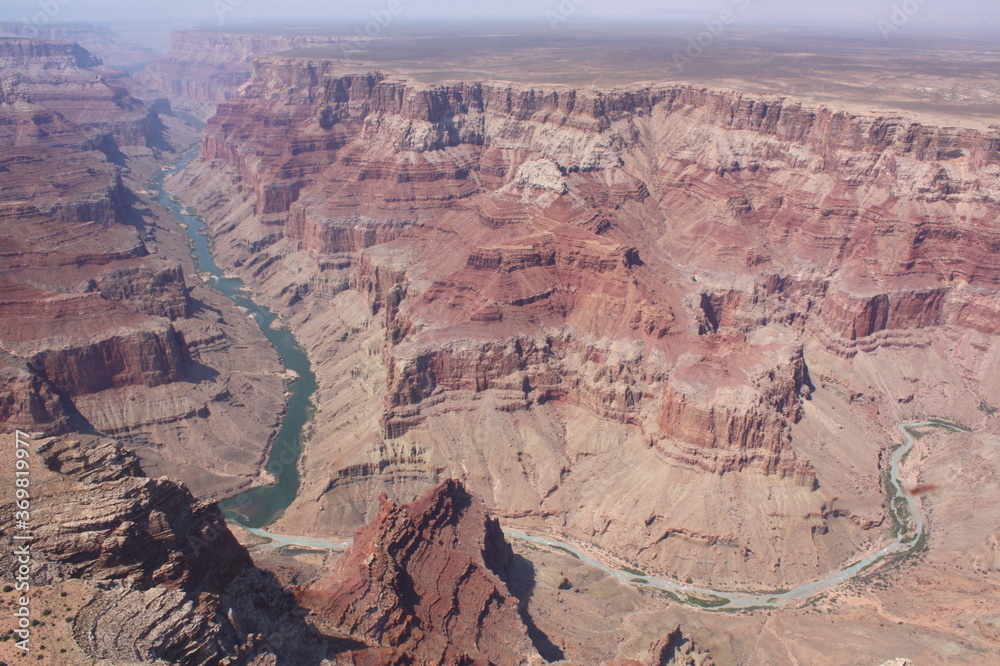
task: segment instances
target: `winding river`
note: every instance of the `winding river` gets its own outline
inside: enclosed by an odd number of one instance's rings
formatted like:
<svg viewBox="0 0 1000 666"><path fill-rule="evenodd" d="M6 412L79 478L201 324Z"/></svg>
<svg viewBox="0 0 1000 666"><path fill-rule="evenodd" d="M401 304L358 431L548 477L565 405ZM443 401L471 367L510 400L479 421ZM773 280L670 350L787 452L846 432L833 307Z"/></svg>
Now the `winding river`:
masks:
<svg viewBox="0 0 1000 666"><path fill-rule="evenodd" d="M776 608L792 602L806 599L847 581L887 556L902 555L921 547L925 539L924 522L915 498L906 490L900 478L901 462L912 449L916 441L915 428L936 426L954 431L965 431L965 429L942 421L922 421L898 425L906 443L896 449L891 456L889 478L889 507L901 533L887 545L852 564L815 581L806 583L789 590L772 593L742 593L717 590L684 584L668 579L612 568L573 546L557 539L510 530L503 530L512 537L566 551L585 562L601 569L626 583L657 589L668 593L682 602L716 610L734 610L754 608Z"/></svg>
<svg viewBox="0 0 1000 666"><path fill-rule="evenodd" d="M248 528L258 528L273 522L296 497L299 487L298 463L302 446L302 433L312 414L312 397L318 385L307 355L289 331L273 324L279 321L277 315L251 299L240 279L226 276L215 262L205 223L200 217L188 213L184 206L164 190L164 179L172 172L188 165L198 154L198 147L187 152L174 166L161 171L149 185L158 202L167 207L188 234L197 267L209 284L228 297L257 322L265 336L275 346L285 368L297 377L288 386L287 407L277 434L271 443L266 470L276 481L271 485L255 487L219 503L228 520Z"/></svg>
<svg viewBox="0 0 1000 666"><path fill-rule="evenodd" d="M344 550L351 541L330 541L274 534L262 528L274 521L294 499L299 489L298 462L301 451L303 430L312 414L312 396L318 386L306 354L289 331L273 325L279 319L272 311L253 302L240 279L225 276L215 262L204 220L190 213L164 190L164 181L169 172L188 165L198 153L195 147L172 167L162 172L150 183L158 201L169 209L188 233L198 268L211 285L230 298L256 320L267 339L275 346L286 368L298 377L290 383L286 412L278 433L272 443L266 468L276 481L271 486L255 487L219 503L228 520L269 542L262 549L290 547L321 550ZM921 547L925 540L924 520L917 503L904 487L900 478L901 462L912 449L916 440L914 429L933 426L960 432L966 429L941 421L921 421L897 426L906 440L891 456L888 483L888 503L899 534L891 542L860 560L822 578L791 589L772 593L743 593L710 589L612 566L570 543L548 535L505 529L507 537L562 551L629 584L663 591L681 602L715 610L732 610L778 607L808 598L849 580L883 558L907 553Z"/></svg>

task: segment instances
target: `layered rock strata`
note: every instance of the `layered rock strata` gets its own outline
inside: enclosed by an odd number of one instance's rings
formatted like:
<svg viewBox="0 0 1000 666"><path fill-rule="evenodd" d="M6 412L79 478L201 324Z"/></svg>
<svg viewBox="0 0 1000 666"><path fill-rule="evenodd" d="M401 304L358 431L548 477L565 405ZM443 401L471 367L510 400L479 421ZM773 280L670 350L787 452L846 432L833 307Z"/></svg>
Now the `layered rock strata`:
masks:
<svg viewBox="0 0 1000 666"><path fill-rule="evenodd" d="M469 494L459 482L448 479L411 504L400 507L383 495L376 518L356 534L354 543L330 574L303 593L303 600L328 623L367 643L396 651L399 659L413 660L417 663L523 664L534 654L517 602L503 580L509 576L514 556L496 520L488 516L481 500Z"/></svg>
<svg viewBox="0 0 1000 666"><path fill-rule="evenodd" d="M104 66L101 60L78 44L36 39L0 39L0 66L4 70L0 80L2 87L51 113L55 112L63 119L89 130L103 149L120 162L126 161L126 155L136 157L153 156L171 149L165 117L169 123L170 106L164 97L151 91L130 78L124 71Z"/></svg>
<svg viewBox="0 0 1000 666"><path fill-rule="evenodd" d="M187 134L170 130L176 121L161 122L162 104L149 104L131 95L139 86L121 71L108 69L79 45L37 40L2 39L0 45L3 68L0 102L0 241L0 348L6 382L0 400L0 427L57 434L78 431L113 435L138 449L149 467L187 481L200 494L217 494L251 483L257 476L282 406L284 388L277 357L257 328L227 300L195 280L186 237L162 207L146 198L140 182L176 156Z"/></svg>
<svg viewBox="0 0 1000 666"><path fill-rule="evenodd" d="M460 474L500 514L568 534L659 568L737 584L742 580L786 582L834 568L880 528L879 438L863 443L860 485L815 454L839 437L834 401L808 406L815 389L809 355L825 364L887 350L929 349L947 331L986 325L999 272L996 257L1000 136L801 106L789 100L678 86L589 91L488 82L422 86L376 73L340 75L338 61L271 56L256 60L253 79L208 123L198 161L174 185L211 220L220 257L290 320L319 363L321 425L299 501L286 513L285 523L313 531L343 530L375 511L370 498L381 489L410 496L444 474ZM877 416L877 404L850 399L848 420ZM715 509L688 501L694 492L719 499Z"/></svg>
<svg viewBox="0 0 1000 666"><path fill-rule="evenodd" d="M0 23L0 37L68 42L78 44L110 66L125 69L131 72L156 59L160 54L155 48L161 48L151 36L157 32L145 26L137 26L132 30L123 27L126 33L135 34L123 34L106 25L94 24L61 24L37 25L25 21L20 23Z"/></svg>
<svg viewBox="0 0 1000 666"><path fill-rule="evenodd" d="M37 488L31 500L33 582L34 591L79 580L90 597L72 620L75 641L87 656L117 663L166 661L187 664L221 663L240 664L261 663L320 664L327 643L306 625L292 596L270 574L255 568L246 550L232 537L216 505L197 501L185 487L167 479L145 478L136 457L109 440L79 441L52 439L32 442L33 486ZM2 558L9 567L14 559L8 537L15 531L13 503L6 503L0 527L5 543Z"/></svg>

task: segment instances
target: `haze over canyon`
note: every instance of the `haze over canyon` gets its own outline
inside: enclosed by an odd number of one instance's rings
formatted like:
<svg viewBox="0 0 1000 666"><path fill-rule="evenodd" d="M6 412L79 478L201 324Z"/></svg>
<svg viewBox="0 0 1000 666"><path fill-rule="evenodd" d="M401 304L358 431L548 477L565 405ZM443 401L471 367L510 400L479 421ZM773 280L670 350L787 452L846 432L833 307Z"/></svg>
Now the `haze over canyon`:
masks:
<svg viewBox="0 0 1000 666"><path fill-rule="evenodd" d="M397 25L371 40L343 27L255 25L177 30L161 54L151 27L62 25L29 36L16 24L0 26L0 370L0 428L8 440L0 466L0 561L5 572L18 569L18 538L31 541L29 659L55 664L991 664L1000 659L1000 296L1000 98L995 41L972 34L881 41L830 31L732 30L682 68L672 47L702 28L673 24L592 26L583 21L551 33L519 24ZM30 527L17 514L20 440L30 463ZM9 664L25 658L16 620L0 628L0 655ZM10 590L5 609L26 605Z"/></svg>

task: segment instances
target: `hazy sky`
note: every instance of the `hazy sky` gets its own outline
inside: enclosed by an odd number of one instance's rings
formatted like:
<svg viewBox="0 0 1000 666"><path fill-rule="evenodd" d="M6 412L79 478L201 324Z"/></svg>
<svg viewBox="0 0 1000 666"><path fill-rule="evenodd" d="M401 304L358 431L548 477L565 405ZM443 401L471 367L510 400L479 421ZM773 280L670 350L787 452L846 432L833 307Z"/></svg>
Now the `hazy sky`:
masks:
<svg viewBox="0 0 1000 666"><path fill-rule="evenodd" d="M1000 26L1000 0L597 0L502 0L495 2L462 0L0 0L0 20L23 22L45 18L53 22L164 20L210 25L228 25L263 19L289 20L318 17L355 21L372 11L380 12L396 2L400 20L447 16L459 18L502 16L537 20L544 27L553 14L572 19L652 20L677 18L686 14L691 20L708 20L726 9L733 11L736 21L747 24L772 23L792 23L813 27L823 27L837 21L850 21L860 28L874 31L879 21L893 21L893 16L911 26L931 27L943 24Z"/></svg>

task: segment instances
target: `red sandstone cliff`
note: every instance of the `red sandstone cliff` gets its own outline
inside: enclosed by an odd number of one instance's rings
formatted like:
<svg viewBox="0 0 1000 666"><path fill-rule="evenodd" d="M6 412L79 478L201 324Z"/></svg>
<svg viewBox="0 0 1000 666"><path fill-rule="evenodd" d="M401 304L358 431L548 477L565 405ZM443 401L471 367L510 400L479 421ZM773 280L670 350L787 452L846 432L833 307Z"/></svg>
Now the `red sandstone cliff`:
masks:
<svg viewBox="0 0 1000 666"><path fill-rule="evenodd" d="M146 102L132 94L141 88L123 72L108 68L79 45L38 40L0 39L0 239L0 358L3 375L10 380L0 398L0 428L58 433L82 429L116 435L141 450L145 463L190 480L198 493L213 493L247 484L254 479L282 404L283 387L276 356L254 325L222 297L186 277L193 268L183 231L170 222L165 210L142 196L144 180L176 156L188 134L174 130L174 121L161 122L162 105ZM227 352L239 344L245 350L235 362Z"/></svg>
<svg viewBox="0 0 1000 666"><path fill-rule="evenodd" d="M206 126L201 159L174 183L211 222L220 258L290 319L329 374L318 400L333 424L316 449L321 463L286 519L313 529L343 529L374 508L355 498L402 486L411 492L443 474L465 474L494 510L613 548L638 552L645 562L726 572L761 566L753 578L787 579L796 561L821 570L831 549L821 544L831 522L843 526L832 542L861 544L877 517L829 510L841 491L824 492L811 443L795 439L813 388L805 350L810 344L845 360L884 348L917 349L949 327L989 326L991 290L1000 278L997 254L999 136L803 106L790 100L670 85L587 91L492 82L419 85L378 73L342 75L335 60L268 56L255 61L253 78ZM771 475L767 482L825 525L786 543L810 543L807 557L761 536L770 530L804 530L812 519L792 518L763 486L744 485L733 472ZM727 513L684 503L681 488L695 485L732 503ZM624 519L610 492L631 507Z"/></svg>
<svg viewBox="0 0 1000 666"><path fill-rule="evenodd" d="M503 580L509 575L513 554L496 520L488 517L481 500L469 494L459 482L449 479L409 505L398 506L383 495L377 517L357 533L355 541L331 573L302 595L303 602L321 616L323 621L366 643L391 649L418 663L523 664L534 652L518 610L518 604Z"/></svg>

